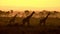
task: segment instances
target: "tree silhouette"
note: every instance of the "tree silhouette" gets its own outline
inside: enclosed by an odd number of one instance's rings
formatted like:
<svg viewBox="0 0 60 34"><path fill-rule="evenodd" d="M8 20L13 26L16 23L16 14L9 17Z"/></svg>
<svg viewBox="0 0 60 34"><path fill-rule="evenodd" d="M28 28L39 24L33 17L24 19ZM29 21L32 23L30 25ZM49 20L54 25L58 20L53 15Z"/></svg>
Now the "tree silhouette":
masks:
<svg viewBox="0 0 60 34"><path fill-rule="evenodd" d="M39 12L39 16L42 18L44 14L43 12Z"/></svg>
<svg viewBox="0 0 60 34"><path fill-rule="evenodd" d="M57 19L57 14L60 12L54 11L54 14Z"/></svg>
<svg viewBox="0 0 60 34"><path fill-rule="evenodd" d="M60 12L54 11L55 15L56 14Z"/></svg>
<svg viewBox="0 0 60 34"><path fill-rule="evenodd" d="M29 13L29 10L25 10L25 14L26 16L29 15L30 11Z"/></svg>
<svg viewBox="0 0 60 34"><path fill-rule="evenodd" d="M6 13L7 18L9 16L10 12L8 10Z"/></svg>
<svg viewBox="0 0 60 34"><path fill-rule="evenodd" d="M11 11L12 14L13 12L13 10L9 10Z"/></svg>
<svg viewBox="0 0 60 34"><path fill-rule="evenodd" d="M0 12L0 16L1 16L3 11L1 9Z"/></svg>

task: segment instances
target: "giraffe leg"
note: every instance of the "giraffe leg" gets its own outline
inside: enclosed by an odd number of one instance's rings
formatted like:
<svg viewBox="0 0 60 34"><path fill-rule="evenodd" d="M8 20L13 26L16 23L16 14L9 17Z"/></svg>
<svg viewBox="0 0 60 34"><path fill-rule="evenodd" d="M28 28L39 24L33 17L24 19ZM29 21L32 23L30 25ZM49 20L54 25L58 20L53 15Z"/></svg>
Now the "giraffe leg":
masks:
<svg viewBox="0 0 60 34"><path fill-rule="evenodd" d="M28 20L27 22L27 26L30 26L30 24Z"/></svg>
<svg viewBox="0 0 60 34"><path fill-rule="evenodd" d="M41 26L41 23L39 23L39 26Z"/></svg>
<svg viewBox="0 0 60 34"><path fill-rule="evenodd" d="M43 22L43 21L41 21L40 24L41 27Z"/></svg>
<svg viewBox="0 0 60 34"><path fill-rule="evenodd" d="M44 27L46 22L46 21L44 21L43 24Z"/></svg>
<svg viewBox="0 0 60 34"><path fill-rule="evenodd" d="M26 21L25 22L24 20L22 25L24 26Z"/></svg>

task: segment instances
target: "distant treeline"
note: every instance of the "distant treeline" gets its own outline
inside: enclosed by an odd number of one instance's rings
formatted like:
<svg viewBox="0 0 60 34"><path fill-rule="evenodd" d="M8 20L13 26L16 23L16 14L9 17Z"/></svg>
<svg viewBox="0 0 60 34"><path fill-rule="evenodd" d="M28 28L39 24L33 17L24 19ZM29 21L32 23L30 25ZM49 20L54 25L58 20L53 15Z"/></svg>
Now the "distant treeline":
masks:
<svg viewBox="0 0 60 34"><path fill-rule="evenodd" d="M21 12L10 10L11 11L6 11L0 10L0 17L13 17L14 15L18 13L17 17L25 17L31 14L32 12L33 11L25 10L24 12L20 11ZM35 11L35 13L32 17L38 18L41 17L45 17L48 12L52 13L51 14L50 17L58 17L59 19L60 15L59 17L60 13L60 12L56 11L50 11L44 10L42 11Z"/></svg>

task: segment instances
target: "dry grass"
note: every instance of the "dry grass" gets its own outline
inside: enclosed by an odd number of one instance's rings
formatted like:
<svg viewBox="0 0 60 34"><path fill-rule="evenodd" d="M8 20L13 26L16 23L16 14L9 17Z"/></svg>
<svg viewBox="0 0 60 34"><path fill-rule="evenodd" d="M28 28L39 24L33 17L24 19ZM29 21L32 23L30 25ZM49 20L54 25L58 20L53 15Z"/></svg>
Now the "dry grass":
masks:
<svg viewBox="0 0 60 34"><path fill-rule="evenodd" d="M16 26L7 26L7 25L8 21L12 18L3 17L5 18L1 17L3 18L0 18L0 21L2 25L4 25L5 23L6 26L0 26L0 34L60 34L60 27L59 23L60 25L60 20L56 18L48 18L46 24L46 26L40 26L38 25L39 21L39 17L38 19L34 18L31 18L30 23L31 26L30 27L26 26L20 26L22 25ZM20 24L21 22L22 24L22 18L16 18L16 22Z"/></svg>

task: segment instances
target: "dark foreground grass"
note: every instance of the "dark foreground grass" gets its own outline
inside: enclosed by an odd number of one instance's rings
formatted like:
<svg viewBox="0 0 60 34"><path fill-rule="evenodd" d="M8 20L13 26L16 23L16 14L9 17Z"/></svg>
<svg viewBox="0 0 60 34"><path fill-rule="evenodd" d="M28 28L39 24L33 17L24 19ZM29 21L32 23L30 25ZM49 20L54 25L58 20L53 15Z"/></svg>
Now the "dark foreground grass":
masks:
<svg viewBox="0 0 60 34"><path fill-rule="evenodd" d="M16 26L17 25L11 26L7 26L8 22L11 18L3 17L1 17L0 20L0 34L60 34L60 19L56 18L48 18L46 22L46 25L44 26L40 26L38 25L39 23L40 18L39 20L39 18L35 19L37 18L31 18L30 23L31 26L27 27L29 26L24 26L20 25L22 23L22 19L24 18L16 18L15 22L19 23L20 24Z"/></svg>
<svg viewBox="0 0 60 34"><path fill-rule="evenodd" d="M12 26L10 27L0 27L0 34L60 34L60 28L56 27L46 26L29 26L31 27L23 26L19 26L21 27L16 26Z"/></svg>

